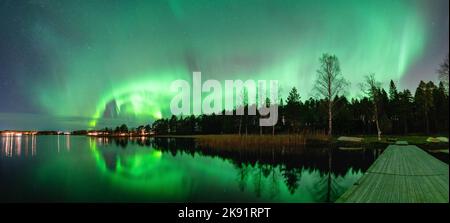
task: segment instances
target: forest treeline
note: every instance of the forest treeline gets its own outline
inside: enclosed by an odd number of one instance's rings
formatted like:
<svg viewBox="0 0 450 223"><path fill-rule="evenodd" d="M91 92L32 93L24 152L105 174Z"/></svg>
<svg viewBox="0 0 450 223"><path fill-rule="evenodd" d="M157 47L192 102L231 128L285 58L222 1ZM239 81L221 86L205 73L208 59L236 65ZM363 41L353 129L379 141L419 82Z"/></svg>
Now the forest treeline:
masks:
<svg viewBox="0 0 450 223"><path fill-rule="evenodd" d="M152 124L151 129L155 134L164 135L226 134L293 134L305 132L323 132L329 135L372 134L432 134L448 134L449 122L448 66L448 55L438 70L440 83L420 81L414 93L407 89L399 90L392 79L387 89L381 88L381 83L376 80L375 74L370 74L365 77L365 82L360 84L363 98L347 98L344 93L348 83L342 76L339 65L339 60L335 55L323 54L319 60L321 65L317 72L317 78L314 89L317 97L303 98L294 86L290 91L286 99L282 98L277 102L278 108L278 123L272 127L259 127L260 115L247 115L249 105L244 102L245 114L241 116L233 115L204 114L199 116L174 116L157 120ZM116 131L127 130L126 126L116 127ZM150 131L150 125L137 128ZM271 104L270 100L266 99L266 106Z"/></svg>
<svg viewBox="0 0 450 223"><path fill-rule="evenodd" d="M327 101L323 99L310 98L303 101L294 86L286 100L281 99L279 103L279 119L275 127L259 127L259 115L232 116L211 114L212 115L190 116L165 118L155 121L152 126L155 133L163 135L170 134L179 135L202 134L261 134L299 133L303 131L326 131L328 126ZM378 112L380 127L383 134L436 133L448 133L449 121L449 98L443 83L436 84L432 82L420 82L414 95L407 89L398 91L392 80L388 91L382 88L379 89ZM333 124L333 134L377 134L372 100L368 97L348 99L344 96L337 96L335 100L335 112Z"/></svg>

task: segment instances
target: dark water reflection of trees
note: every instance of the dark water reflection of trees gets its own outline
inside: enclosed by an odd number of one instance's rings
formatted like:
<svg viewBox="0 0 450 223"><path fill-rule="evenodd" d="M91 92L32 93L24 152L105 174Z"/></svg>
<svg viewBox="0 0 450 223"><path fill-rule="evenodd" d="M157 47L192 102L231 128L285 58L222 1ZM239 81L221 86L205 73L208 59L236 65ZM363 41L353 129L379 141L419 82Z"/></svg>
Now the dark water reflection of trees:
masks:
<svg viewBox="0 0 450 223"><path fill-rule="evenodd" d="M302 174L318 171L320 179L313 189L317 201L326 202L334 201L341 195L346 188L342 188L336 178L345 176L349 170L365 172L382 151L377 149L342 150L338 148L300 148L294 153L283 151L279 149L257 151L237 150L232 151L228 150L221 150L207 147L201 148L197 146L194 139L190 138L110 138L107 140L101 140L105 145L114 144L119 147L125 149L129 146L135 146L150 147L175 156L182 154L187 154L193 157L200 155L203 156L215 157L232 162L238 173L237 179L239 189L242 191L246 190L248 179L252 179L253 186L256 196L261 196L261 183L264 178L271 182L269 197L276 196L278 189L276 186L281 179L287 187L290 193L294 194L298 188ZM117 157L111 154L103 153L108 168L114 168Z"/></svg>

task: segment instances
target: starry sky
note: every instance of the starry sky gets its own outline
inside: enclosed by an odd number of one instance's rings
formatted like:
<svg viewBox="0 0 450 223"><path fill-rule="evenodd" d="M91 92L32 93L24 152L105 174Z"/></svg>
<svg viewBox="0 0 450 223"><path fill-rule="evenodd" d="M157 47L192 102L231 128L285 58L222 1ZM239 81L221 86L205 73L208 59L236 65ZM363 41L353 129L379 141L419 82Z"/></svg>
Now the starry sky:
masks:
<svg viewBox="0 0 450 223"><path fill-rule="evenodd" d="M246 0L180 0L150 1L126 0L0 0L0 129L55 129L68 130L105 127L125 123L136 126L170 114L169 106L173 93L169 91L170 82L177 79L191 80L193 71L201 71L203 79L279 80L283 98L293 86L298 87L302 100L312 96L311 89L315 79L319 56L326 52L334 54L339 58L343 75L351 84L347 93L349 97L361 97L359 85L365 75L372 72L386 86L391 79L401 88L415 89L420 80L437 81L436 69L448 53L449 25L448 0Z"/></svg>

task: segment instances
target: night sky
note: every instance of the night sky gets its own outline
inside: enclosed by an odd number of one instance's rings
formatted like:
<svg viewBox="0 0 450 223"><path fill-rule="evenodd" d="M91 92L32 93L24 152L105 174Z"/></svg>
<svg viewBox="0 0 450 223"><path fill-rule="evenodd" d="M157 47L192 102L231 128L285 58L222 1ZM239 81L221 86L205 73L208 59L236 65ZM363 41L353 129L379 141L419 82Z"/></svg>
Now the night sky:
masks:
<svg viewBox="0 0 450 223"><path fill-rule="evenodd" d="M312 96L311 89L315 79L319 56L327 51L339 57L343 76L352 83L347 93L349 97L361 97L359 85L365 75L372 72L386 85L392 78L400 89L408 88L414 91L420 80L438 81L436 70L449 51L449 0L375 0L371 1L353 0L270 1L260 0L170 0L166 1L60 0L0 0L0 129L55 129L68 130L112 126L123 122L133 125L149 123L153 119L168 115L170 100L173 94L168 91L171 81L178 79L191 80L192 71L201 71L204 79L250 79L279 80L283 98L294 85L298 88L303 100Z"/></svg>

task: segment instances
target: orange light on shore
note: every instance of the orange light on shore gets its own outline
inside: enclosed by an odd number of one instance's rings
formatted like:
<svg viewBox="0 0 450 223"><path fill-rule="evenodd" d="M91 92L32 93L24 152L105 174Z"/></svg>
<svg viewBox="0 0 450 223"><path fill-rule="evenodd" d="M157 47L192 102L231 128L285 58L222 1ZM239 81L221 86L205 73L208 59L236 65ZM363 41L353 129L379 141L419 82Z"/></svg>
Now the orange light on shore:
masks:
<svg viewBox="0 0 450 223"><path fill-rule="evenodd" d="M23 135L25 133L20 132L16 132L9 131L5 132L2 132L1 135L6 136L17 136L19 137Z"/></svg>

